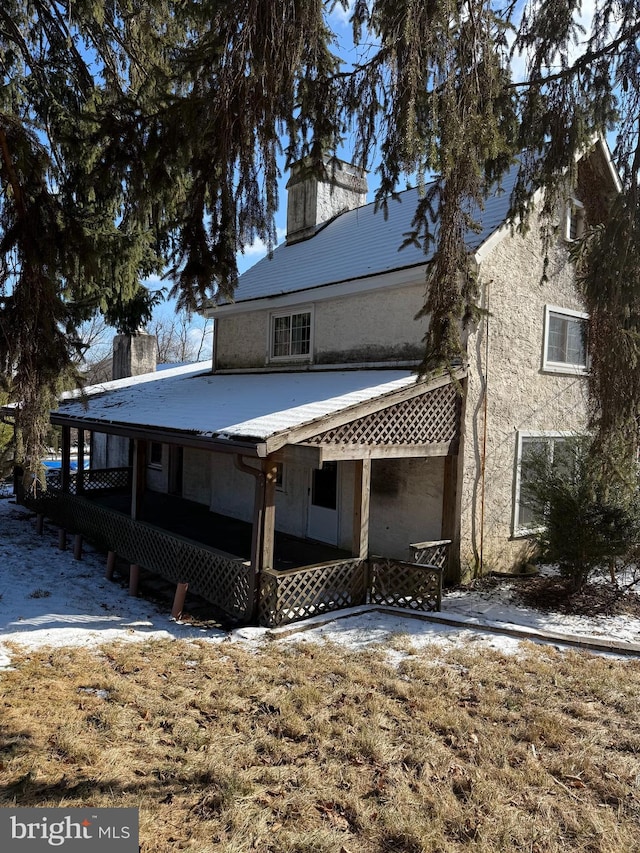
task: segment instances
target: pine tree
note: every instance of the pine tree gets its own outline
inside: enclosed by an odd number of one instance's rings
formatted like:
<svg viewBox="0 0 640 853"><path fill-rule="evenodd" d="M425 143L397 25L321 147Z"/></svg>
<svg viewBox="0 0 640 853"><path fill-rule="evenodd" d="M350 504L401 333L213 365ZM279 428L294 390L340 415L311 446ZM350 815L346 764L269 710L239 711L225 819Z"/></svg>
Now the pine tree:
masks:
<svg viewBox="0 0 640 853"><path fill-rule="evenodd" d="M351 10L357 62L344 62L330 26L332 8L348 0L208 0L187 4L161 0L5 0L0 9L0 258L0 359L14 399L20 399L25 455L37 460L44 415L71 360L78 324L96 309L135 328L129 305L146 304L138 282L146 275L169 266L179 307L192 312L217 294L232 298L237 278L236 253L257 237L274 245L279 155L284 151L288 164L303 157L318 171L348 138L358 164L370 167L374 151L380 152L378 203L384 210L405 173L439 176L417 210L410 239L435 248L423 314L430 315L422 371L449 367L464 356L460 328L476 316L476 279L462 236L489 188L523 151L512 213L525 222L534 191L543 187L547 215L575 176L577 158L598 135L616 126L619 137L613 154L623 176L623 194L611 211L590 211L580 279L592 319L594 425L627 429L637 415L632 397L639 382L609 383L606 376L620 375L620 361L603 352L607 334L622 335L627 369L640 376L636 303L640 285L635 257L637 246L640 96L638 49L640 10L636 0L596 0L590 32L580 31L581 0L549 0L527 4L481 0L355 0ZM616 268L606 260L612 241L630 238L635 249L616 255ZM523 80L512 80L510 66L513 51L527 59ZM596 271L608 268L604 300Z"/></svg>

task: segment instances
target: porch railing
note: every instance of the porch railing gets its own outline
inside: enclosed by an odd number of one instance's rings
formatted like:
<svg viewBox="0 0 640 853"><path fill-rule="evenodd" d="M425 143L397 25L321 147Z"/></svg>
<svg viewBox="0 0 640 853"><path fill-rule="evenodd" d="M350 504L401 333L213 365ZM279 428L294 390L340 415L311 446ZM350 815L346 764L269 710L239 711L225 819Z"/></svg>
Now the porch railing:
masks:
<svg viewBox="0 0 640 853"><path fill-rule="evenodd" d="M70 473L69 494L79 494L83 492L90 492L94 494L100 492L131 491L132 470L128 467L101 469L90 469ZM47 474L47 491L51 491L57 494L61 494L61 472L56 470Z"/></svg>
<svg viewBox="0 0 640 853"><path fill-rule="evenodd" d="M81 533L99 547L115 552L130 564L137 564L174 583L188 583L190 590L206 599L234 623L249 623L254 617L255 576L249 561L108 509L80 495L64 493L54 486L36 496L25 496L24 503L66 530ZM264 627L276 627L317 615L369 602L417 611L438 611L441 606L443 572L447 562L450 540L412 544L412 554L420 559L413 563L382 557L344 559L283 571L269 569L262 571L259 595L258 620ZM81 486L89 493L124 488L130 476L130 468L106 471L84 471Z"/></svg>
<svg viewBox="0 0 640 853"><path fill-rule="evenodd" d="M79 532L99 547L116 552L122 558L131 564L137 564L174 583L188 582L189 590L203 597L234 622L247 623L252 618L254 577L249 561L169 532L145 522L136 521L123 514L96 504L86 498L53 490L24 500L29 507L51 519L57 525L72 532Z"/></svg>
<svg viewBox="0 0 640 853"><path fill-rule="evenodd" d="M448 562L451 540L445 539L410 544L412 562L422 564L433 566L445 570Z"/></svg>
<svg viewBox="0 0 640 853"><path fill-rule="evenodd" d="M417 564L389 558L374 557L370 558L370 602L376 604L401 607L412 610L427 612L439 611L441 607L443 569L437 566Z"/></svg>
<svg viewBox="0 0 640 853"><path fill-rule="evenodd" d="M354 558L283 571L269 569L262 571L259 612L260 624L266 627L276 627L316 615L365 603L367 594L367 561Z"/></svg>

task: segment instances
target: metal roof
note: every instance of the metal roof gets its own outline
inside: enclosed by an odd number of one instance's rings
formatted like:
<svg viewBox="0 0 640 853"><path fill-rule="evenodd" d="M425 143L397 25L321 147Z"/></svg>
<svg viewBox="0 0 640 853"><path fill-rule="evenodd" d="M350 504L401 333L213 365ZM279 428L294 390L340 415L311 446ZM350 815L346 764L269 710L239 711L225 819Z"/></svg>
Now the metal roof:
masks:
<svg viewBox="0 0 640 853"><path fill-rule="evenodd" d="M117 427L149 429L224 441L261 442L272 436L325 418L349 408L408 388L416 383L416 376L405 370L362 370L230 375L202 373L202 365L197 369L149 374L86 389L84 398L63 399L58 410L51 415L53 422L111 432Z"/></svg>
<svg viewBox="0 0 640 853"><path fill-rule="evenodd" d="M422 248L411 244L400 250L406 234L412 230L412 222L421 194L417 188L398 193L399 200L389 200L387 217L371 203L344 213L320 227L313 237L291 245L282 244L275 249L271 257L267 256L241 275L234 297L234 303L295 292L380 274L426 263L432 258L433 250L426 255ZM468 230L465 240L469 249L475 251L505 222L509 209L511 192L517 176L518 167L514 166L491 191L482 210L471 208L471 216L479 225L479 231Z"/></svg>

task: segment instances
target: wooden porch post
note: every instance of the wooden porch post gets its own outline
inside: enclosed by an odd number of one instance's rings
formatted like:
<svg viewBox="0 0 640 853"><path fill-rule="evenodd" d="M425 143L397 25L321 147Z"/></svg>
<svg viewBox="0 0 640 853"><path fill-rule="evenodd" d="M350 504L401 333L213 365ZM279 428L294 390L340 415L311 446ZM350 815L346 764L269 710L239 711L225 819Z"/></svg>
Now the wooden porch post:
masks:
<svg viewBox="0 0 640 853"><path fill-rule="evenodd" d="M141 439L134 439L133 444L133 469L132 484L131 507L131 517L134 521L139 517L143 495L145 488L147 442Z"/></svg>
<svg viewBox="0 0 640 853"><path fill-rule="evenodd" d="M105 576L107 580L112 580L113 578L115 567L116 557L116 553L110 550L108 552L106 568Z"/></svg>
<svg viewBox="0 0 640 853"><path fill-rule="evenodd" d="M73 555L75 560L81 560L82 558L83 537L82 534L76 533L74 537Z"/></svg>
<svg viewBox="0 0 640 853"><path fill-rule="evenodd" d="M180 619L183 613L186 596L188 589L188 583L177 583L171 613L171 617L176 620Z"/></svg>
<svg viewBox="0 0 640 853"><path fill-rule="evenodd" d="M360 559L367 559L369 546L369 514L371 462L368 458L354 461L354 493L352 539L352 555Z"/></svg>
<svg viewBox="0 0 640 853"><path fill-rule="evenodd" d="M66 493L70 492L70 428L66 426L62 426L61 469L61 483L62 491Z"/></svg>
<svg viewBox="0 0 640 853"><path fill-rule="evenodd" d="M273 566L275 526L275 491L277 476L277 464L271 460L262 460L260 469L246 464L240 454L234 458L235 464L238 469L253 476L255 480L255 491L252 532L251 558L254 586L253 591L252 620L257 623L262 569Z"/></svg>
<svg viewBox="0 0 640 853"><path fill-rule="evenodd" d="M135 598L138 594L140 573L140 568L139 564L130 564L129 585L129 595Z"/></svg>
<svg viewBox="0 0 640 853"><path fill-rule="evenodd" d="M264 498L263 532L262 543L262 554L260 562L261 570L267 568L273 568L274 558L275 516L275 492L277 477L277 466L275 462L266 459L263 463L263 470L265 479Z"/></svg>
<svg viewBox="0 0 640 853"><path fill-rule="evenodd" d="M76 494L79 495L84 491L84 430L78 428L78 449L77 460L76 483Z"/></svg>

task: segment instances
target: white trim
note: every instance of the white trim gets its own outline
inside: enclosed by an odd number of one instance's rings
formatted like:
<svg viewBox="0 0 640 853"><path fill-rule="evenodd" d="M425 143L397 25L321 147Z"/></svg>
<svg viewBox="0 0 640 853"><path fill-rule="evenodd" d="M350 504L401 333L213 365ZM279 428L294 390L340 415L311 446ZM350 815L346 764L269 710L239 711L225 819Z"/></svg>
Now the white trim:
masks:
<svg viewBox="0 0 640 853"><path fill-rule="evenodd" d="M312 362L314 351L314 307L312 303L308 305L296 306L290 310L271 311L269 315L268 326L268 336L267 363L280 365L289 363ZM274 341L274 323L276 319L284 317L291 317L304 314L309 314L309 348L307 353L299 354L273 355Z"/></svg>
<svg viewBox="0 0 640 853"><path fill-rule="evenodd" d="M586 375L589 369L587 352L585 346L585 363L582 365L565 362L559 362L548 360L549 332L549 319L551 314L557 315L571 319L577 319L583 321L589 320L589 315L583 311L545 304L542 362L542 371L546 373L556 373L569 374L574 376L579 375Z"/></svg>
<svg viewBox="0 0 640 853"><path fill-rule="evenodd" d="M622 191L622 183L620 176L611 156L611 152L605 138L602 136L598 136L595 141L594 147L599 148L602 154L616 190L620 194Z"/></svg>
<svg viewBox="0 0 640 853"><path fill-rule="evenodd" d="M520 511L521 466L523 442L527 439L567 439L575 437L577 433L573 431L535 430L525 430L517 430L516 439L515 473L513 486L512 517L511 529L513 538L527 537L541 528L535 528L523 527L518 524Z"/></svg>

